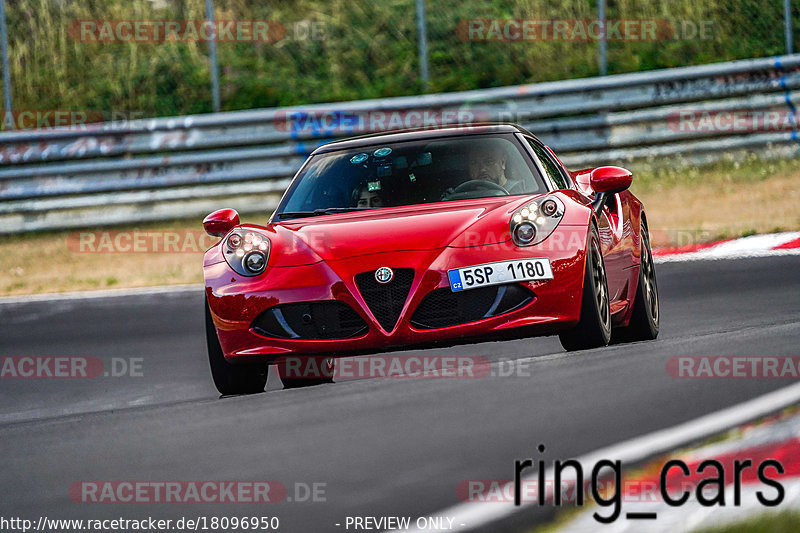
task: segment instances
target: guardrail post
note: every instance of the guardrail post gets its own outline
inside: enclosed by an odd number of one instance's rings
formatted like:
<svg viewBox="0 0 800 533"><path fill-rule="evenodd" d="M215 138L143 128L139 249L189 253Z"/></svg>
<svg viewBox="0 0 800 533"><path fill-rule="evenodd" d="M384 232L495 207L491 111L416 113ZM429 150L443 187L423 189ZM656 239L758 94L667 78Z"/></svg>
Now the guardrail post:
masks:
<svg viewBox="0 0 800 533"><path fill-rule="evenodd" d="M605 0L598 0L597 11L597 17L603 32L599 42L599 72L601 76L607 75L607 51L606 28L606 5Z"/></svg>
<svg viewBox="0 0 800 533"><path fill-rule="evenodd" d="M793 32L792 25L791 4L791 0L784 0L784 15L785 37L786 54L793 54Z"/></svg>
<svg viewBox="0 0 800 533"><path fill-rule="evenodd" d="M211 64L210 69L211 75L212 99L213 111L216 113L220 112L221 107L220 98L220 90L218 64L217 49L217 33L215 25L215 21L212 0L205 0L206 14L206 19L214 25L213 35L209 42L209 52Z"/></svg>
<svg viewBox="0 0 800 533"><path fill-rule="evenodd" d="M7 34L5 10L5 0L0 0L0 38L2 49L3 90L4 96L4 108L6 113L10 113L13 109L12 104L12 100L8 52ZM7 124L10 129L14 129L13 120L8 121L2 120Z"/></svg>
<svg viewBox="0 0 800 533"><path fill-rule="evenodd" d="M425 4L424 0L416 0L416 11L418 38L418 42L420 69L420 75L424 91L428 91L429 85L428 53L427 46L427 38L426 21Z"/></svg>

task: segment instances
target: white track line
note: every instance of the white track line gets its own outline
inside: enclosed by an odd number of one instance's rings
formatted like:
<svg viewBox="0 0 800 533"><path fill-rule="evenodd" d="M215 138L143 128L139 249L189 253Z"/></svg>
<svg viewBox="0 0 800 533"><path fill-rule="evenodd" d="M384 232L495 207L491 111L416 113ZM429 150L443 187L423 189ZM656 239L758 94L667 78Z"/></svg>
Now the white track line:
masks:
<svg viewBox="0 0 800 533"><path fill-rule="evenodd" d="M205 287L201 284L184 284L182 285L171 285L146 287L113 289L90 291L81 291L58 293L50 293L4 297L0 297L0 305L37 302L94 299L120 297L135 295L148 295L193 292L202 294Z"/></svg>
<svg viewBox="0 0 800 533"><path fill-rule="evenodd" d="M584 471L589 470L601 459L618 460L627 465L639 463L651 457L667 452L684 445L700 440L768 414L800 401L800 383L798 383L730 407L666 429L660 430L592 452L576 459L584 466ZM454 518L453 523L457 529L464 531L477 529L506 518L536 503L531 501L523 501L522 505L518 507L511 502L465 502L427 515ZM571 483L575 481L574 476L562 475L563 482ZM523 478L522 482L536 483L536 475ZM509 471L513 471L513 461L522 457L509 458ZM547 479L553 479L552 472L548 472ZM413 528L407 531L426 531ZM531 456L535 455L535 450L531 449ZM572 468L563 474L572 473ZM455 495L455 485L452 490Z"/></svg>

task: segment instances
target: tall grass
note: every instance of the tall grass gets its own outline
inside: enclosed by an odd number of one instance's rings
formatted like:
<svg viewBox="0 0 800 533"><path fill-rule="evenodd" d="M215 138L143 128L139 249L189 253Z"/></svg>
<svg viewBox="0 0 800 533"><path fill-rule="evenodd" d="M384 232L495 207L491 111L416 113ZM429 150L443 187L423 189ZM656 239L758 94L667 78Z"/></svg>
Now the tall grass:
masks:
<svg viewBox="0 0 800 533"><path fill-rule="evenodd" d="M211 111L208 51L206 43L103 43L75 42L66 31L73 20L124 20L204 19L204 0L7 0L14 102L16 109L69 109L128 112L144 116L163 116ZM289 30L286 38L276 43L219 43L223 108L228 110L388 96L416 94L422 90L418 77L414 0L294 0L214 0L217 19L280 20ZM450 91L597 75L597 42L567 41L505 42L464 42L455 31L460 20L475 18L589 19L597 16L594 0L427 0L432 92ZM667 19L692 23L713 22L712 39L672 39L655 42L609 42L609 73L614 73L695 64L782 53L783 29L780 3L755 0L675 0L656 2L649 0L609 0L609 19ZM326 28L324 40L294 40L294 22L314 21Z"/></svg>

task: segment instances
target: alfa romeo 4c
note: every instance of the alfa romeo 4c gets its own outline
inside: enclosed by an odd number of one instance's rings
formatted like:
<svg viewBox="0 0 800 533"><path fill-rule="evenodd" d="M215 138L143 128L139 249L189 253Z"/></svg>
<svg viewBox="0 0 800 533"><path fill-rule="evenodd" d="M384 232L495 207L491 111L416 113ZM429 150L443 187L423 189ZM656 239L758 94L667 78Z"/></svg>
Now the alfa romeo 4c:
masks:
<svg viewBox="0 0 800 533"><path fill-rule="evenodd" d="M211 371L218 390L224 394L252 393L264 390L269 366L274 364L287 387L330 381L336 356L370 353L401 348L557 334L566 350L600 348L612 341L655 340L659 330L659 302L644 206L629 190L633 174L612 165L569 172L552 151L527 130L515 125L476 125L371 135L322 145L307 158L266 225L240 224L237 212L222 208L204 219L205 231L222 239L204 254L206 332ZM330 372L316 379L293 378L280 370L287 357L315 358Z"/></svg>

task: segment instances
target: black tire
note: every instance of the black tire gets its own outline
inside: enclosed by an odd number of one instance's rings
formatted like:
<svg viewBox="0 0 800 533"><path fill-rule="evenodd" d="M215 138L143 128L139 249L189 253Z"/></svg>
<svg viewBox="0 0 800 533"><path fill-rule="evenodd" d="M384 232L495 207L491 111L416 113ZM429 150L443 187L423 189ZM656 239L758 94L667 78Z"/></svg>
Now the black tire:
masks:
<svg viewBox="0 0 800 533"><path fill-rule="evenodd" d="M234 365L226 361L223 354L209 308L207 299L205 305L205 325L208 354L212 377L217 390L223 395L229 395L250 394L263 392L267 381L268 373L268 367L267 363L242 364Z"/></svg>
<svg viewBox="0 0 800 533"><path fill-rule="evenodd" d="M637 291L634 299L632 312L628 327L615 328L613 335L613 343L653 340L657 338L659 331L659 322L660 316L658 291L655 271L647 226L643 224L641 234L641 263Z"/></svg>
<svg viewBox="0 0 800 533"><path fill-rule="evenodd" d="M333 383L333 379L335 370L335 359L328 356L290 356L291 363L287 363L288 360L284 358L278 360L275 365L284 388L298 388L319 385L329 383Z"/></svg>
<svg viewBox="0 0 800 533"><path fill-rule="evenodd" d="M560 334L559 338L562 345L567 351L595 348L608 345L611 335L610 303L604 264L600 246L599 233L593 224L589 233L585 266L585 273L582 294L580 318L579 323L573 328Z"/></svg>

